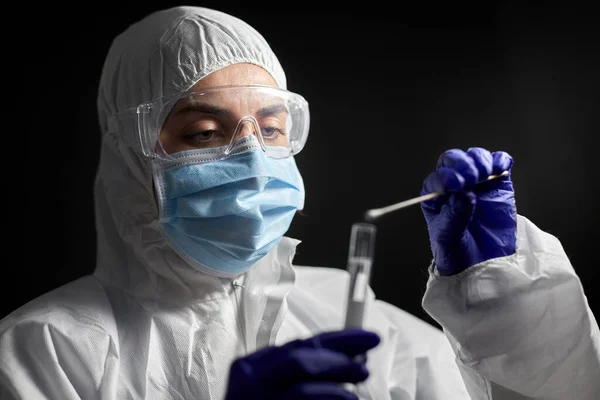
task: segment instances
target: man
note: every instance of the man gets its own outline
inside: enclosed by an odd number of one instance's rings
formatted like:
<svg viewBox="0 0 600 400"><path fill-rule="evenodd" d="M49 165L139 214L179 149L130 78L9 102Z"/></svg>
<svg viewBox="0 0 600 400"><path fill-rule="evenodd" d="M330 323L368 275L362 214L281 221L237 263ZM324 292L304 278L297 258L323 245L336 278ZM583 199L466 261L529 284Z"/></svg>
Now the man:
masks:
<svg viewBox="0 0 600 400"><path fill-rule="evenodd" d="M295 211L303 208L305 187L292 157L302 149L308 134L308 108L302 96L287 90L284 72L264 38L245 22L217 11L194 7L178 7L150 14L117 37L110 48L101 77L98 106L103 142L95 189L99 259L94 274L47 293L8 315L0 324L0 381L5 397L33 399L315 399L331 398L408 399L597 399L600 393L596 380L600 373L598 326L585 301L581 285L558 241L517 214L510 175L512 160L508 154L477 148L444 152L435 171L425 181L423 193L442 190L445 194L422 205L435 257L423 302L425 310L443 326L445 333L370 295L363 330L343 330L344 306L349 276L342 270L292 265L297 240L284 237ZM509 171L500 179L486 181L487 177Z"/></svg>

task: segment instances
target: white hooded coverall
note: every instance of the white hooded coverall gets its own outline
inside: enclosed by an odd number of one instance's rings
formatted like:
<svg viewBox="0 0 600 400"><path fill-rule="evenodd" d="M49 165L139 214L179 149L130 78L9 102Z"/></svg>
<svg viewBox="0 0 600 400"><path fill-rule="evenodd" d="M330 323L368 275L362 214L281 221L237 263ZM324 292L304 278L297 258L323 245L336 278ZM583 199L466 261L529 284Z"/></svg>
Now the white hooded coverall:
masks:
<svg viewBox="0 0 600 400"><path fill-rule="evenodd" d="M271 74L282 89L286 87L285 74L263 36L240 20L213 10L191 7L179 7L155 13L135 24L115 39L107 57L100 83L98 108L103 140L95 190L98 248L97 266L93 275L68 283L24 305L0 321L0 395L2 400L149 399L172 400L195 399L224 399L231 361L265 346L283 344L291 340L343 327L345 301L349 279L346 271L332 268L295 266L292 262L298 241L286 237L249 271L235 282L194 271L171 249L160 234L150 165L134 148L131 130L114 122L110 115L155 98L185 91L205 75L232 64L246 62L261 66ZM558 240L519 215L516 253L471 267L457 276L441 277L432 268L423 301L424 309L444 328L443 332L390 304L380 301L370 292L365 328L379 333L383 342L368 354L369 379L359 387L363 398L374 400L478 400L525 399L600 400L600 334L578 278Z"/></svg>

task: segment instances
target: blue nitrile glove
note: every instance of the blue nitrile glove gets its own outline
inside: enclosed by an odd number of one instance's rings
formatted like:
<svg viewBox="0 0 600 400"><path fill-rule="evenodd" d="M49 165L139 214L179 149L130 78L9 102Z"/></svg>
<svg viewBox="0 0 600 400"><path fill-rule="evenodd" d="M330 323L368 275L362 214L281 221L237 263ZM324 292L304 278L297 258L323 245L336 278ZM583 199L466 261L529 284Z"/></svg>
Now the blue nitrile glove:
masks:
<svg viewBox="0 0 600 400"><path fill-rule="evenodd" d="M470 148L466 152L458 149L451 149L441 154L438 160L436 170L425 179L421 194L443 191L448 194L420 203L427 223L432 251L437 270L444 276L454 275L474 265L490 259L513 254L516 249L516 209L513 187L509 174L514 161L508 153L499 151L492 153L482 148ZM506 176L475 185L475 183L486 180L488 176L502 173L509 170Z"/></svg>
<svg viewBox="0 0 600 400"><path fill-rule="evenodd" d="M302 340L296 340L281 346L268 347L235 361L230 370L226 400L256 399L265 400L294 400L305 399L358 400L357 396L344 389L340 383L357 383L365 380L369 374L364 361L356 361L355 356L362 355L379 344L380 339L377 334L359 329L349 329L338 331L327 332Z"/></svg>

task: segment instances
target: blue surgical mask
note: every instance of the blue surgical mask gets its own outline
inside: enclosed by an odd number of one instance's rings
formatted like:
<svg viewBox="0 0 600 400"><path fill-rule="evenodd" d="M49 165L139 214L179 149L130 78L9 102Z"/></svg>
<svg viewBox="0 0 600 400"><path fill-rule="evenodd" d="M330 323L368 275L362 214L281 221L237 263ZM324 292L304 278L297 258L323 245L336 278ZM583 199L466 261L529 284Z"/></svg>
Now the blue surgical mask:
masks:
<svg viewBox="0 0 600 400"><path fill-rule="evenodd" d="M161 214L161 225L164 237L183 258L195 269L221 277L234 277L246 272L272 249L287 231L297 210L304 207L304 185L293 157L277 159L266 156L254 138L243 139L233 150L230 156L224 159L207 162L214 149L183 153L168 163L155 163L155 176Z"/></svg>

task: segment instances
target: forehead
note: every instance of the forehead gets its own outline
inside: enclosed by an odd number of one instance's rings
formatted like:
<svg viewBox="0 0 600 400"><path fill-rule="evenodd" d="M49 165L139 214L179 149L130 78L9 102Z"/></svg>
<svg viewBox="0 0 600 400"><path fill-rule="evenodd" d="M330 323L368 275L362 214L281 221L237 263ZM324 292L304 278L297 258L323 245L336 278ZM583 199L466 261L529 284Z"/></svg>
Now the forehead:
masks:
<svg viewBox="0 0 600 400"><path fill-rule="evenodd" d="M234 64L216 71L210 74L199 81L192 87L192 91L198 91L214 87L233 85L261 85L277 87L276 81L266 70L259 66L247 63L242 63L238 64Z"/></svg>
<svg viewBox="0 0 600 400"><path fill-rule="evenodd" d="M177 115L187 115L200 113L239 118L243 114L261 114L262 116L273 115L283 113L288 113L286 102L284 98L268 89L241 87L239 88L228 88L224 90L210 90L195 92L181 98L176 103L171 113Z"/></svg>

